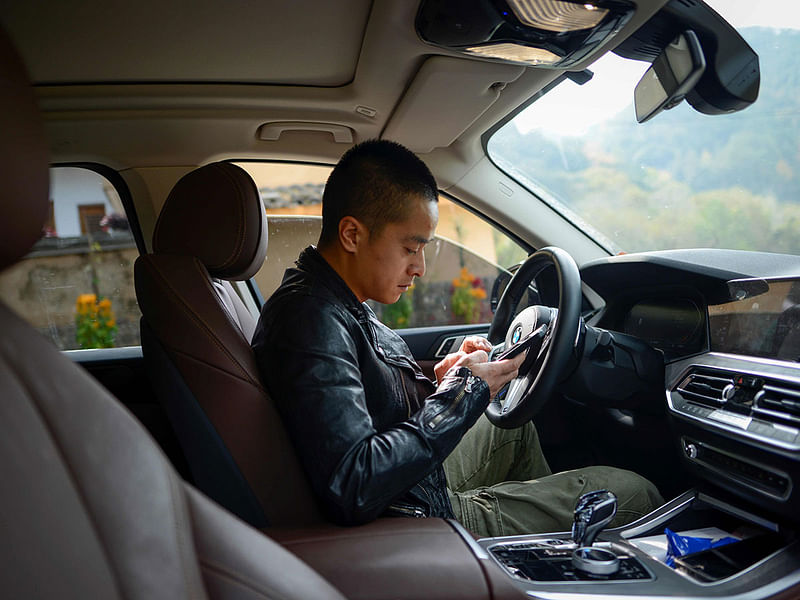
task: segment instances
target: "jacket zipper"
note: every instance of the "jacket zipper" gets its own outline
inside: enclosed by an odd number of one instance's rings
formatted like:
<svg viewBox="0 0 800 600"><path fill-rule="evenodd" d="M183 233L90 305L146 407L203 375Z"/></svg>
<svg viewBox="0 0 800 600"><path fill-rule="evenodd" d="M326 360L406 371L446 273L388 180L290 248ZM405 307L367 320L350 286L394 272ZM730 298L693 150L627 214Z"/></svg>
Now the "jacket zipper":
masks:
<svg viewBox="0 0 800 600"><path fill-rule="evenodd" d="M388 510L393 512L402 514L409 517L420 518L426 517L426 513L422 509L415 507L392 504L388 508Z"/></svg>
<svg viewBox="0 0 800 600"><path fill-rule="evenodd" d="M428 428L435 429L439 423L453 412L460 403L467 392L470 391L469 378L465 378L463 386L449 406L444 409L430 420L428 423Z"/></svg>

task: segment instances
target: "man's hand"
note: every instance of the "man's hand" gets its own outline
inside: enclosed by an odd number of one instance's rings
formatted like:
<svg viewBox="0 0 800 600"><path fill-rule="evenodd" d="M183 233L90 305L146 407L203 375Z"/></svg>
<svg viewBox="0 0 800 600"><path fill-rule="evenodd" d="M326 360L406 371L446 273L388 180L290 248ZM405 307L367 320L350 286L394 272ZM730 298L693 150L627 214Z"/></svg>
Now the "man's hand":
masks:
<svg viewBox="0 0 800 600"><path fill-rule="evenodd" d="M474 375L481 378L489 385L490 393L490 399L494 397L506 383L517 377L519 368L523 363L527 355L526 351L511 359L499 360L489 362L487 352L479 350L462 357L455 365L468 367Z"/></svg>
<svg viewBox="0 0 800 600"><path fill-rule="evenodd" d="M490 397L494 397L504 385L516 377L519 369L527 355L527 351L511 359L489 362L487 349L478 349L468 352L463 351L470 338L466 338L462 344L462 349L457 352L448 355L434 367L437 381L441 381L447 371L454 366L467 366L475 376L480 377L489 385ZM490 351L491 345L488 341L483 340ZM474 343L483 346L480 342L470 341L470 344ZM475 339L481 340L485 339L475 336Z"/></svg>
<svg viewBox="0 0 800 600"><path fill-rule="evenodd" d="M434 367L434 371L437 383L441 381L447 371L461 359L465 356L476 351L481 350L487 353L492 350L492 345L486 338L479 336L467 336L462 342L458 351L447 355L438 363Z"/></svg>
<svg viewBox="0 0 800 600"><path fill-rule="evenodd" d="M459 360L466 356L466 353L459 351L459 352L448 354L438 363L434 367L434 372L437 384L442 381L443 378L447 371Z"/></svg>

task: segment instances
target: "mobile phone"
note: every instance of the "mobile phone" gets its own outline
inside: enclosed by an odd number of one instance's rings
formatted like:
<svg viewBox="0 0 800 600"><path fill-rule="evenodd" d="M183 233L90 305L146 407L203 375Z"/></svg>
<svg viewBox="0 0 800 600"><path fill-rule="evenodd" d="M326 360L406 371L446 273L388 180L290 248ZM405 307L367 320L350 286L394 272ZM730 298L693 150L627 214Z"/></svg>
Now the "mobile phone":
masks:
<svg viewBox="0 0 800 600"><path fill-rule="evenodd" d="M491 361L500 360L513 358L529 348L538 341L539 343L543 339L546 331L546 325L543 324L526 336L510 347L497 354L493 354Z"/></svg>

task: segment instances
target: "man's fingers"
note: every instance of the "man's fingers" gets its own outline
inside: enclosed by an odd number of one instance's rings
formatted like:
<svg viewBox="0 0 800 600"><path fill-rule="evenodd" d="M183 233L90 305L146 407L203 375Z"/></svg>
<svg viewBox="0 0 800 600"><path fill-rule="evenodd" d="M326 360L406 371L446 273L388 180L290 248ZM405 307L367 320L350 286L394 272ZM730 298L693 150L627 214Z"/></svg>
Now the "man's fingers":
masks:
<svg viewBox="0 0 800 600"><path fill-rule="evenodd" d="M487 339L480 336L467 336L463 341L460 348L465 352L470 353L479 350L489 351L492 347L491 343Z"/></svg>
<svg viewBox="0 0 800 600"><path fill-rule="evenodd" d="M512 359L507 359L479 364L475 363L471 364L467 362L466 366L470 366L474 374L482 378L488 384L490 391L490 397L494 397L503 386L518 375L518 369L524 361L526 353L522 354ZM471 354L467 357L472 357L478 354L482 354L488 358L485 352L480 351Z"/></svg>
<svg viewBox="0 0 800 600"><path fill-rule="evenodd" d="M459 363L466 355L460 351L458 352L449 354L446 356L438 363L434 367L434 372L437 382L441 380L446 372L454 365Z"/></svg>
<svg viewBox="0 0 800 600"><path fill-rule="evenodd" d="M453 366L462 364L466 356L469 356L464 352L460 350L458 352L449 354L447 356L443 361L449 361L448 368Z"/></svg>
<svg viewBox="0 0 800 600"><path fill-rule="evenodd" d="M483 350L477 350L464 355L462 358L457 364L466 366L479 364L488 362L488 353Z"/></svg>

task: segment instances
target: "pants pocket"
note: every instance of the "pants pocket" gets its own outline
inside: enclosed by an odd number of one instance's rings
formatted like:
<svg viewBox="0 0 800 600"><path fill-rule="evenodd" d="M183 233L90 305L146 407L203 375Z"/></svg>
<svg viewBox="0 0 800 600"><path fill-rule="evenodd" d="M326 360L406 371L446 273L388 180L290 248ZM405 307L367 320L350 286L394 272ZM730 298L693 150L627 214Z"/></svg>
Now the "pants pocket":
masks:
<svg viewBox="0 0 800 600"><path fill-rule="evenodd" d="M452 494L457 497L457 502L453 504L458 520L469 530L476 535L483 537L494 537L504 535L500 510L499 501L489 488L483 488Z"/></svg>

